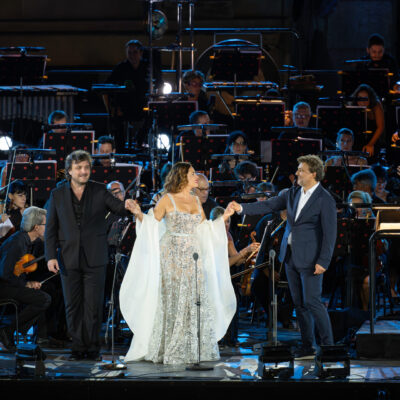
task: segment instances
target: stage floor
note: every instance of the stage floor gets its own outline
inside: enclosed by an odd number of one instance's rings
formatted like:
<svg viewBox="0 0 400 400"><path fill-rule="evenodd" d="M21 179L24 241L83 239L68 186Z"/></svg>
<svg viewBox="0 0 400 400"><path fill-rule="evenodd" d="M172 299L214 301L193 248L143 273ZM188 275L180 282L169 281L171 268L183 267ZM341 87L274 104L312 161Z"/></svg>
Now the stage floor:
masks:
<svg viewBox="0 0 400 400"><path fill-rule="evenodd" d="M81 361L68 361L69 349L43 348L47 356L45 362L46 374L44 378L36 379L32 377L15 378L15 355L0 351L0 392L21 396L25 393L39 390L42 398L71 398L77 396L81 398L107 398L133 393L144 395L156 392L164 397L185 398L220 398L226 394L231 398L240 398L268 393L278 395L282 398L308 394L311 389L315 396L319 393L324 396L324 400L338 397L345 391L352 400L359 398L378 398L378 393L389 393L391 399L400 397L400 362L396 360L382 360L352 359L350 373L347 379L318 378L315 373L313 360L294 361L294 376L287 380L280 379L266 380L261 377L264 364L260 363L258 358L261 345L266 342L266 332L265 322L250 324L249 319L241 318L240 325L239 347L220 347L221 357L220 361L203 363L214 368L210 371L187 371L185 365L174 366L140 362L126 363L126 370L109 371L102 369L102 365L112 363L111 353L105 346L102 351L103 362ZM297 329L278 329L278 339L281 343L293 345L301 338ZM117 344L115 352L117 361L124 355L127 349L127 344ZM32 361L25 364L27 370L33 374L35 366Z"/></svg>

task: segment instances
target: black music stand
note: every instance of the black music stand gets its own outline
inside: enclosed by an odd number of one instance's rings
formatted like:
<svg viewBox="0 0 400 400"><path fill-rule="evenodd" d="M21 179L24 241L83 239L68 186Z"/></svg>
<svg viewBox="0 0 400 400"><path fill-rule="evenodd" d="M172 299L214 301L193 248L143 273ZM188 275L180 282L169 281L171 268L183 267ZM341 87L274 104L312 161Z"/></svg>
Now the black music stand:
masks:
<svg viewBox="0 0 400 400"><path fill-rule="evenodd" d="M91 178L92 180L106 184L116 180L120 182L127 188L132 182L138 174L137 166L132 164L133 165L120 165L116 164L115 166L103 167L105 166L92 166Z"/></svg>
<svg viewBox="0 0 400 400"><path fill-rule="evenodd" d="M321 140L303 139L298 139L294 140L286 139L272 139L272 165L275 167L279 167L279 173L290 173L294 174L297 169L297 157L308 154L316 154L320 151L321 145Z"/></svg>
<svg viewBox="0 0 400 400"><path fill-rule="evenodd" d="M56 150L56 155L54 156L48 157L48 159L55 159L59 164L59 166L63 166L67 155L74 151L79 149L84 150L92 154L94 153L94 141L95 135L94 131L72 131L68 133L53 133L49 132L44 134L43 144L43 148Z"/></svg>
<svg viewBox="0 0 400 400"><path fill-rule="evenodd" d="M327 138L334 143L336 142L337 132L344 127L351 129L354 134L354 143L353 150L361 150L364 144L368 142L369 137L367 132L367 116L365 107L353 106L327 106L317 106L317 127L321 129L326 134Z"/></svg>
<svg viewBox="0 0 400 400"><path fill-rule="evenodd" d="M190 162L195 170L207 172L211 167L218 167L219 161L211 158L212 154L221 153L225 150L227 135L210 135L199 137L192 134L182 134L179 145L180 146L179 153L179 161L186 161Z"/></svg>
<svg viewBox="0 0 400 400"><path fill-rule="evenodd" d="M236 101L236 107L235 128L244 131L247 135L249 139L249 147L254 150L255 150L258 155L260 151L260 141L270 140L278 137L279 133L272 132L271 128L275 126L284 126L284 118L285 104L281 101L248 101L242 100L240 101Z"/></svg>
<svg viewBox="0 0 400 400"><path fill-rule="evenodd" d="M226 45L215 45L213 49L217 49L212 57L212 63L210 75L210 79L215 81L252 81L259 71L261 58L261 51L259 47L247 45L242 47L238 44L228 44L229 41L225 41Z"/></svg>
<svg viewBox="0 0 400 400"><path fill-rule="evenodd" d="M390 87L389 70L384 68L370 69L351 71L341 71L341 84L342 92L347 95L351 95L357 87L361 84L367 84L371 86L380 97L386 98L389 93Z"/></svg>
<svg viewBox="0 0 400 400"><path fill-rule="evenodd" d="M29 85L41 83L45 74L45 70L48 56L44 55L10 54L12 55L0 55L0 84L9 86L12 85Z"/></svg>
<svg viewBox="0 0 400 400"><path fill-rule="evenodd" d="M368 167L364 166L349 166L345 167L341 166L328 166L325 170L325 176L322 182L323 186L336 195L345 201L348 195L352 190L351 176L355 173Z"/></svg>
<svg viewBox="0 0 400 400"><path fill-rule="evenodd" d="M165 129L169 130L173 129L179 125L183 125L187 123L189 119L190 114L198 109L197 101L149 101L148 105L149 111L154 113L154 110L156 116L158 129Z"/></svg>
<svg viewBox="0 0 400 400"><path fill-rule="evenodd" d="M11 173L12 177L11 181L19 180L23 182L28 189L30 197L30 205L39 204L45 204L49 197L51 190L56 187L56 175L57 163L51 161L47 162L43 161L34 161L32 158L30 162L15 163L11 172L11 163L7 163L7 173L6 182L8 182Z"/></svg>

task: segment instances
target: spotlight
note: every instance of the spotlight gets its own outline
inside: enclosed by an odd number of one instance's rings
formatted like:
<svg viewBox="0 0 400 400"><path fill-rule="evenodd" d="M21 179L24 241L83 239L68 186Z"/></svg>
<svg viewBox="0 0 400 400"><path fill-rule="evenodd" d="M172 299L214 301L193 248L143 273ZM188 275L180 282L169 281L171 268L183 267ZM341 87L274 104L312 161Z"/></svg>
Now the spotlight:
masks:
<svg viewBox="0 0 400 400"><path fill-rule="evenodd" d="M163 134L159 134L157 138L157 148L160 149L164 149L168 151L169 150L171 145L170 142L170 138L168 134L162 133Z"/></svg>
<svg viewBox="0 0 400 400"><path fill-rule="evenodd" d="M5 151L6 151L12 148L12 138L9 136L0 136L0 150Z"/></svg>
<svg viewBox="0 0 400 400"><path fill-rule="evenodd" d="M284 345L264 345L262 348L261 353L259 357L259 361L263 364L260 373L263 379L269 380L277 378L278 379L288 379L294 375L294 358L291 351L290 346Z"/></svg>
<svg viewBox="0 0 400 400"><path fill-rule="evenodd" d="M333 345L329 346L321 345L320 350L315 358L315 375L321 378L333 377L334 378L345 378L350 375L350 359L347 346L343 345Z"/></svg>
<svg viewBox="0 0 400 400"><path fill-rule="evenodd" d="M172 85L168 82L164 82L163 90L163 94L170 94L172 91Z"/></svg>

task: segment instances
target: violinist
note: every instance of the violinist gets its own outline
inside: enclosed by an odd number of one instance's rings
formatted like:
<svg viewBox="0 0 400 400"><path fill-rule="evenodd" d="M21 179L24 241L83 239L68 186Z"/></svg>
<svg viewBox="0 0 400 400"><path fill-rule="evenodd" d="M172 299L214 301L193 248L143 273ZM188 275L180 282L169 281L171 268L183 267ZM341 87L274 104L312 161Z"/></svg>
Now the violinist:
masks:
<svg viewBox="0 0 400 400"><path fill-rule="evenodd" d="M23 213L27 207L27 189L24 183L20 180L17 180L10 183L9 193L8 194L7 215L9 215L10 220L15 229L15 231L19 230L22 218Z"/></svg>
<svg viewBox="0 0 400 400"><path fill-rule="evenodd" d="M12 299L26 306L18 313L18 328L20 332L27 332L30 327L34 324L39 317L48 307L51 301L51 297L46 293L42 291L40 282L27 280L26 273L19 274L15 268L18 261L25 255L31 253L33 244L36 240L43 240L46 221L46 210L36 207L29 207L23 212L20 230L15 233L6 240L0 248L0 292L2 298ZM16 322L14 319L9 325L4 328L0 329L0 339L5 349L11 352L15 352L15 343L13 337L14 332L16 328Z"/></svg>
<svg viewBox="0 0 400 400"><path fill-rule="evenodd" d="M232 269L241 267L252 254L256 254L260 245L258 242L254 242L239 251L236 249L232 235L229 231L230 227L230 217L225 223L228 240L228 248L229 264ZM238 337L239 306L237 309L223 341L225 345L232 347L236 346ZM211 220L215 220L219 217L224 214L225 211L223 207L217 206L211 210L210 217ZM240 296L239 289L240 285L239 281L234 281L233 285L237 301L239 304Z"/></svg>

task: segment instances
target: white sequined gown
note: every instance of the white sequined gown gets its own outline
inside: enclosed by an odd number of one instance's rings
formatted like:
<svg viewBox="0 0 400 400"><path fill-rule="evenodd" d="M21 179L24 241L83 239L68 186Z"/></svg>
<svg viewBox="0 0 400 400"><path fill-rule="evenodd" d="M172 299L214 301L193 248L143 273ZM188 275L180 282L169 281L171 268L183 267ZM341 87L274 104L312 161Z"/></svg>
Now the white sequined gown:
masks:
<svg viewBox="0 0 400 400"><path fill-rule="evenodd" d="M120 298L121 310L134 335L131 347L125 359L127 361L144 359L159 363L170 364L192 363L198 361L198 348L195 263L193 253L199 254L197 279L201 302L200 313L200 339L201 361L219 359L219 354L217 341L223 336L236 309L236 300L230 280L225 227L222 219L214 224L210 221L201 221L200 202L198 215L177 211L173 198L169 195L175 209L164 217L165 232L157 232L161 227L154 218L147 216L139 231L128 268L121 287ZM158 251L149 243L159 235Z"/></svg>
<svg viewBox="0 0 400 400"><path fill-rule="evenodd" d="M169 196L176 210L165 215L166 231L160 242L160 256L161 290L148 353L145 358L154 362L162 362L166 364L192 363L198 360L198 342L196 292L196 273L193 255L200 252L195 233L195 229L200 223L202 218L200 208L198 214L193 214L177 211L173 198ZM203 269L199 258L198 263L198 289L200 293L201 305L200 311L201 355L201 360L214 360L219 358L219 352L214 327L213 314L210 309L204 279Z"/></svg>

